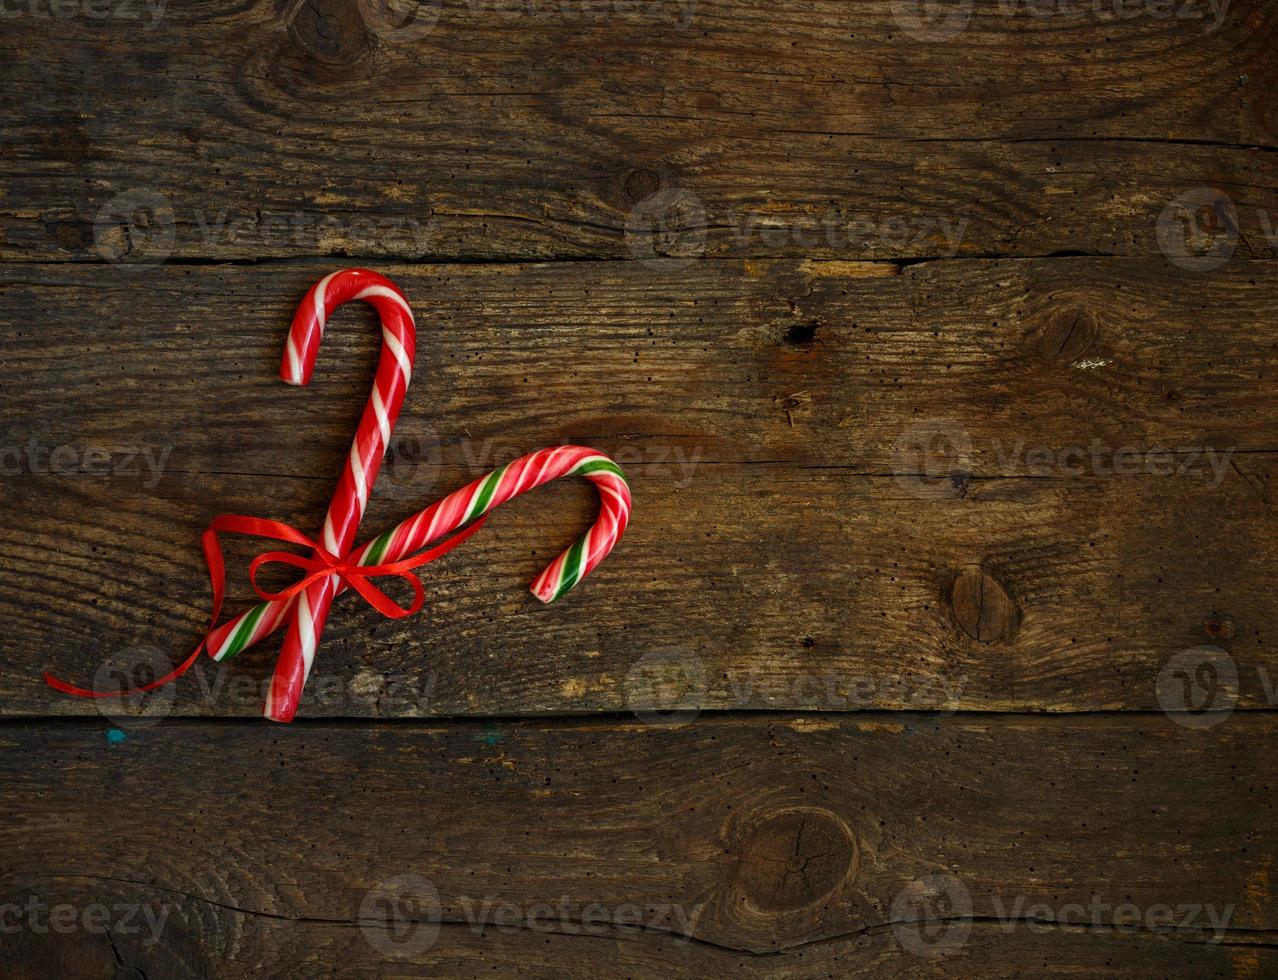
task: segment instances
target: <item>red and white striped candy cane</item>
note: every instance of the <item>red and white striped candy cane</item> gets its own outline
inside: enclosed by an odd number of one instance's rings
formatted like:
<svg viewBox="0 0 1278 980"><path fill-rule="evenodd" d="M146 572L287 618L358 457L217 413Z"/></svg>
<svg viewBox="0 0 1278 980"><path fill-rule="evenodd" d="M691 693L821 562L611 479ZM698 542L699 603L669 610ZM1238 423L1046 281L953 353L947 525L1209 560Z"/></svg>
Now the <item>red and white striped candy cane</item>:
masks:
<svg viewBox="0 0 1278 980"><path fill-rule="evenodd" d="M601 501L600 514L592 527L536 577L530 589L541 602L552 602L570 590L603 561L627 528L631 507L631 493L623 472L609 457L585 446L563 446L536 451L492 472L430 506L356 550L351 558L359 565L368 566L399 561L468 524L507 500L561 477L577 475L591 480L598 489ZM294 599L262 603L215 629L208 637L208 653L220 662L234 656L276 630L288 618ZM347 588L340 582L338 593Z"/></svg>
<svg viewBox="0 0 1278 980"><path fill-rule="evenodd" d="M326 276L310 290L296 313L287 339L280 375L286 383L302 386L310 382L326 323L338 306L357 299L371 304L380 316L383 343L373 387L324 522L319 543L333 555L343 555L350 549L377 476L411 378L415 354L415 325L411 310L400 290L388 279L367 269L349 269ZM275 721L290 721L295 713L338 583L336 575L319 579L296 597L289 628L266 698L263 715Z"/></svg>

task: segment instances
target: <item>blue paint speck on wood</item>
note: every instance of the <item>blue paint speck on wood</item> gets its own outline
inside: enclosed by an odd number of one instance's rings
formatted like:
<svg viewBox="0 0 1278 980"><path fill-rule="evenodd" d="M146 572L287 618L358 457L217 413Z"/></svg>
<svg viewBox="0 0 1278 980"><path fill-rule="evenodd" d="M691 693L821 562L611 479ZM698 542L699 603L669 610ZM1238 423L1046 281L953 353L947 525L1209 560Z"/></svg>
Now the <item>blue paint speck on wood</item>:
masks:
<svg viewBox="0 0 1278 980"><path fill-rule="evenodd" d="M105 733L108 744L113 745L121 744L127 738L127 734L123 730L116 728L112 728Z"/></svg>

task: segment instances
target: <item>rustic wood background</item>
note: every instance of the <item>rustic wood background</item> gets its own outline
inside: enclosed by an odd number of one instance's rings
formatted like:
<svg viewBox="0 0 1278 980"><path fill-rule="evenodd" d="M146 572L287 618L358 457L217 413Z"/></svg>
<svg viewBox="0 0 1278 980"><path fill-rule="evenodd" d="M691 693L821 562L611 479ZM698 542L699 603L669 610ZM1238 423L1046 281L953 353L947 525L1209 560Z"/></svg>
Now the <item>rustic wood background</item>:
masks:
<svg viewBox="0 0 1278 980"><path fill-rule="evenodd" d="M1271 0L777 0L435 0L186 1L10 0L0 11L0 626L0 975L24 977L609 976L1278 976L1275 783L1278 597L1278 4ZM427 608L395 623L346 598L333 613L298 722L275 727L257 718L277 641L130 704L70 700L43 686L46 669L79 683L133 676L185 654L208 618L198 532L222 511L318 526L368 388L377 342L369 313L344 309L329 332L313 386L291 390L275 376L291 311L315 278L346 265L371 265L401 283L419 316L419 370L364 526L374 532L519 453L569 440L614 453L632 476L633 528L600 571L562 603L540 608L524 584L592 518L592 490L565 481L503 507L474 541L426 570ZM243 545L232 568L234 607L246 599Z"/></svg>

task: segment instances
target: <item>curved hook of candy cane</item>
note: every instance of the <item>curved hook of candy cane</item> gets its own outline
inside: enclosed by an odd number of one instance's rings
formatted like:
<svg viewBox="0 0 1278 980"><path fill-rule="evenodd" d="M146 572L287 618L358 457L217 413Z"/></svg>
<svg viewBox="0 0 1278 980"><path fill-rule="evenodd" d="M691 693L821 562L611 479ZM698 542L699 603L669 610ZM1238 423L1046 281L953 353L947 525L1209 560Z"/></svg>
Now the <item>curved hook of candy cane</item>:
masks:
<svg viewBox="0 0 1278 980"><path fill-rule="evenodd" d="M404 556L468 524L503 503L538 486L567 475L579 475L589 479L597 486L601 501L600 513L592 527L535 578L530 591L547 604L562 596L601 563L620 538L628 524L632 501L628 483L620 467L605 455L587 447L567 445L530 453L454 492L357 551L355 559L360 565L399 560L391 555Z"/></svg>
<svg viewBox="0 0 1278 980"><path fill-rule="evenodd" d="M561 446L532 453L463 487L357 549L351 559L362 566L399 561L488 512L506 500L564 476L581 476L593 481L600 495L600 514L591 528L534 579L530 591L543 602L550 602L565 594L601 563L620 538L628 525L632 502L630 488L620 467L606 455L583 446ZM268 636L287 620L292 600L261 603L210 632L208 642L208 653L218 661L229 659Z"/></svg>
<svg viewBox="0 0 1278 980"><path fill-rule="evenodd" d="M295 315L285 347L280 375L287 384L304 385L310 382L326 323L337 308L348 302L361 300L373 306L380 318L383 344L373 386L318 539L331 554L344 555L351 547L396 422L411 378L415 352L415 326L412 312L402 293L389 279L367 269L348 269L326 276L311 288ZM290 624L266 698L263 716L278 721L290 721L296 710L338 583L334 575L313 583L294 600Z"/></svg>

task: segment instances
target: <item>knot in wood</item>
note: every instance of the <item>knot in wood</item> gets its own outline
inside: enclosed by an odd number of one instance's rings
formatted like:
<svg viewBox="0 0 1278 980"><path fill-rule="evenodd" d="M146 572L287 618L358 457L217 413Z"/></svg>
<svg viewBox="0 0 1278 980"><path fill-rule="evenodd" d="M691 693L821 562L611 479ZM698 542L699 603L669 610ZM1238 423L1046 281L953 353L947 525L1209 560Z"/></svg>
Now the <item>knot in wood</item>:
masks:
<svg viewBox="0 0 1278 980"><path fill-rule="evenodd" d="M658 174L650 169L641 168L630 171L626 176L623 183L625 194L630 201L636 203L649 197L657 192L661 186L661 180Z"/></svg>
<svg viewBox="0 0 1278 980"><path fill-rule="evenodd" d="M843 884L856 871L860 850L846 823L834 813L818 807L794 807L770 814L749 827L738 842L737 886L748 904L758 911L767 914L791 913L820 903Z"/></svg>
<svg viewBox="0 0 1278 980"><path fill-rule="evenodd" d="M1039 354L1044 361L1069 364L1079 359L1093 346L1099 332L1099 322L1094 313L1086 309L1078 307L1069 307L1052 311L1046 319L1039 336Z"/></svg>
<svg viewBox="0 0 1278 980"><path fill-rule="evenodd" d="M290 37L297 48L316 61L325 65L349 65L360 60L371 48L371 37L361 13L359 4L345 3L340 0L309 0L293 5L288 31Z"/></svg>
<svg viewBox="0 0 1278 980"><path fill-rule="evenodd" d="M951 589L950 602L956 622L967 635L982 643L1004 642L1013 636L1018 626L1019 610L1003 586L983 569L972 568L963 571L956 578Z"/></svg>

